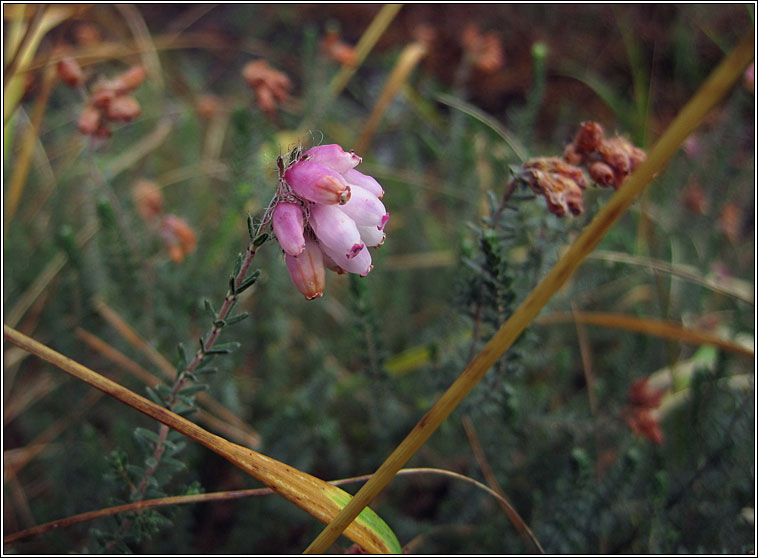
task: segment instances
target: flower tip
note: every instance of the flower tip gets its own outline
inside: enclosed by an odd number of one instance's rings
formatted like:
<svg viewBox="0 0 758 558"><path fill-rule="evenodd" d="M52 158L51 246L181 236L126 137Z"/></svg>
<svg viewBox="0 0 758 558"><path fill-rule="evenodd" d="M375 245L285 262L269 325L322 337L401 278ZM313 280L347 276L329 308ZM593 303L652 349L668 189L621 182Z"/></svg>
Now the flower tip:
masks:
<svg viewBox="0 0 758 558"><path fill-rule="evenodd" d="M305 299L308 300L314 300L322 297L323 295L323 291L321 291L309 296L307 295L305 295Z"/></svg>
<svg viewBox="0 0 758 558"><path fill-rule="evenodd" d="M344 205L350 200L351 196L351 190L349 186L349 184L341 194L340 194L338 203L340 204L338 205Z"/></svg>
<svg viewBox="0 0 758 558"><path fill-rule="evenodd" d="M364 274L360 274L360 277L365 277L372 271L374 267L373 265L369 265L369 266L365 273Z"/></svg>
<svg viewBox="0 0 758 558"><path fill-rule="evenodd" d="M384 228L390 217L390 213L388 211L382 218L380 226L378 226L378 230L383 231Z"/></svg>

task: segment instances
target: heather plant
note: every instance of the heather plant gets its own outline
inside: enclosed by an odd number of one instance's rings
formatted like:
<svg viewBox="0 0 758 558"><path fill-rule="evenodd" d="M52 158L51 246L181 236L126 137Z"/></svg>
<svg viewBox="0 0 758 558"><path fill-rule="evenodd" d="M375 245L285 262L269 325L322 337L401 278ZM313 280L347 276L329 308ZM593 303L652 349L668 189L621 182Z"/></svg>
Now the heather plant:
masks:
<svg viewBox="0 0 758 558"><path fill-rule="evenodd" d="M10 6L6 8L4 275L4 550L13 553L446 553L734 553L754 550L754 140L753 37L741 37L753 17L740 6L615 7L443 6L318 6Z"/></svg>

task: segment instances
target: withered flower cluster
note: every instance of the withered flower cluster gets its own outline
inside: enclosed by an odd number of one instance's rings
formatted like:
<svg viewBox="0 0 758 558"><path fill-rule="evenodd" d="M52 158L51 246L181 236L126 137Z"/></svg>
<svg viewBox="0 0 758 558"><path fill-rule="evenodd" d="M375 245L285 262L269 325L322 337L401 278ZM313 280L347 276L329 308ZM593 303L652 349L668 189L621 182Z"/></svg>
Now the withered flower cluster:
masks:
<svg viewBox="0 0 758 558"><path fill-rule="evenodd" d="M624 179L640 165L645 159L646 155L643 150L634 146L626 139L620 136L605 139L603 130L599 123L590 121L581 123L574 140L564 149L564 160L573 165L582 165L586 167L593 181L604 187L613 186L615 190L620 187Z"/></svg>
<svg viewBox="0 0 758 558"><path fill-rule="evenodd" d="M526 183L536 194L544 196L550 212L560 217L569 212L574 215L580 215L584 211L582 193L588 185L581 165L587 170L592 180L601 186L619 188L623 181L645 159L646 153L622 137L605 138L602 127L596 122L582 122L573 140L564 150L563 158L553 157L534 158L525 162L514 180ZM511 182L508 191L515 184Z"/></svg>
<svg viewBox="0 0 758 558"><path fill-rule="evenodd" d="M632 431L658 445L663 444L663 436L655 410L660 407L664 392L651 389L648 384L648 378L644 377L634 382L630 387L627 394L627 403L623 413L625 421Z"/></svg>
<svg viewBox="0 0 758 558"><path fill-rule="evenodd" d="M579 215L584 212L582 193L587 186L587 182L581 169L569 164L557 157L531 159L524 163L519 174L519 178L527 183L536 194L544 196L550 212L560 217L565 215L568 210L574 215Z"/></svg>
<svg viewBox="0 0 758 558"><path fill-rule="evenodd" d="M274 69L264 59L260 59L247 63L242 70L243 78L255 93L256 101L262 110L267 113L270 118L274 117L277 109L277 105L285 102L288 98L292 83L287 75Z"/></svg>
<svg viewBox="0 0 758 558"><path fill-rule="evenodd" d="M344 66L353 67L357 65L357 55L354 47L342 41L338 32L333 29L329 29L326 33L321 42L321 48L326 56Z"/></svg>
<svg viewBox="0 0 758 558"><path fill-rule="evenodd" d="M476 24L469 24L465 28L462 34L461 41L464 51L469 58L476 69L487 74L492 73L498 70L503 66L504 60L503 50L500 40L494 32L482 33Z"/></svg>
<svg viewBox="0 0 758 558"><path fill-rule="evenodd" d="M137 64L111 80L102 80L95 83L86 105L78 121L78 127L81 134L99 138L107 138L111 136L110 124L114 122L128 122L138 117L141 111L139 103L130 94L138 88L144 80L146 75L145 69Z"/></svg>
<svg viewBox="0 0 758 558"><path fill-rule="evenodd" d="M172 261L177 264L181 263L185 257L194 251L197 243L195 233L189 224L183 219L173 214L165 214L163 210L163 196L157 184L151 180L141 179L133 185L132 196L136 209L152 233L159 235Z"/></svg>

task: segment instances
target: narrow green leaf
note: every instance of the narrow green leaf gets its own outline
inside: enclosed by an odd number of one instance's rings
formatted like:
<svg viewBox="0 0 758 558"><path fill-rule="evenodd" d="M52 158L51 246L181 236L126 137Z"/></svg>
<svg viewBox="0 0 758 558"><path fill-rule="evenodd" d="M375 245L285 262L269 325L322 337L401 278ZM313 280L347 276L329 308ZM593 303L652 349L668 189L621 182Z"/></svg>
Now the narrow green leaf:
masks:
<svg viewBox="0 0 758 558"><path fill-rule="evenodd" d="M246 311L242 313L237 315L229 318L225 320L227 326L228 325L232 325L241 321L242 321L248 317L249 317L249 315Z"/></svg>
<svg viewBox="0 0 758 558"><path fill-rule="evenodd" d="M191 396L197 393L204 391L208 389L208 384L199 384L191 386L181 389L179 392L180 395Z"/></svg>
<svg viewBox="0 0 758 558"><path fill-rule="evenodd" d="M153 431L141 427L137 427L134 431L135 437L144 439L157 444L159 441L158 435Z"/></svg>
<svg viewBox="0 0 758 558"><path fill-rule="evenodd" d="M267 241L269 237L269 233L263 233L253 239L253 244L255 248L259 248L261 245Z"/></svg>
<svg viewBox="0 0 758 558"><path fill-rule="evenodd" d="M238 253L235 263L233 274L236 277L239 273L243 261L243 257L242 253Z"/></svg>
<svg viewBox="0 0 758 558"><path fill-rule="evenodd" d="M215 320L218 314L212 304L208 299L204 299L204 307L210 319Z"/></svg>
<svg viewBox="0 0 758 558"><path fill-rule="evenodd" d="M155 390L149 387L145 387L146 391L151 400L157 404L163 406L165 405L165 402Z"/></svg>
<svg viewBox="0 0 758 558"><path fill-rule="evenodd" d="M255 283L260 275L260 270L256 270L236 288L236 292L237 294L241 293Z"/></svg>
<svg viewBox="0 0 758 558"><path fill-rule="evenodd" d="M247 223L248 227L248 230L251 241L255 241L255 228L252 215L248 215Z"/></svg>

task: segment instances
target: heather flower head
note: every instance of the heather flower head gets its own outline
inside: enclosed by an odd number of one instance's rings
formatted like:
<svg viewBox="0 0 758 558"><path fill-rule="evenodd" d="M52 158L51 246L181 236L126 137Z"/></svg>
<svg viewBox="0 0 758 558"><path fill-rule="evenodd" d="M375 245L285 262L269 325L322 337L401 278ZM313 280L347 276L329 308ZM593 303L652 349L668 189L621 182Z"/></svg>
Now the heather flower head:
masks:
<svg viewBox="0 0 758 558"><path fill-rule="evenodd" d="M544 157L529 160L523 164L519 176L536 194L544 196L549 211L560 217L564 216L568 212L574 215L579 215L584 212L582 192L587 186L582 170L556 157Z"/></svg>
<svg viewBox="0 0 758 558"><path fill-rule="evenodd" d="M292 83L287 75L274 69L263 58L247 63L242 70L243 78L255 93L256 101L262 110L272 118L274 117L278 104L285 102L288 98Z"/></svg>
<svg viewBox="0 0 758 558"><path fill-rule="evenodd" d="M605 187L611 186L615 189L619 188L626 177L634 171L645 159L646 155L644 151L630 143L627 139L620 136L605 138L602 126L595 122L590 121L581 123L573 141L564 149L563 159L571 165L582 165L586 167L593 181L599 185Z"/></svg>
<svg viewBox="0 0 758 558"><path fill-rule="evenodd" d="M325 268L340 273L354 273L364 277L373 269L371 254L367 248L381 246L386 236L384 229L389 216L381 200L384 191L375 179L356 170L362 159L353 152L344 151L338 144L316 146L305 152L295 150L293 157L286 165L280 158L280 179L275 201L269 211L273 229L283 251L291 278L298 290L309 300L321 297L325 286Z"/></svg>
<svg viewBox="0 0 758 558"><path fill-rule="evenodd" d="M103 139L111 135L109 124L113 122L129 122L140 116L141 110L138 101L129 95L141 85L146 76L146 70L141 66L137 65L130 68L113 79L98 81L93 87L87 103L78 121L78 128L81 134Z"/></svg>
<svg viewBox="0 0 758 558"><path fill-rule="evenodd" d="M190 226L184 219L172 214L168 214L163 217L160 223L160 232L171 259L174 263L181 263L185 257L194 251L196 247L196 239L195 234Z"/></svg>

